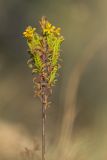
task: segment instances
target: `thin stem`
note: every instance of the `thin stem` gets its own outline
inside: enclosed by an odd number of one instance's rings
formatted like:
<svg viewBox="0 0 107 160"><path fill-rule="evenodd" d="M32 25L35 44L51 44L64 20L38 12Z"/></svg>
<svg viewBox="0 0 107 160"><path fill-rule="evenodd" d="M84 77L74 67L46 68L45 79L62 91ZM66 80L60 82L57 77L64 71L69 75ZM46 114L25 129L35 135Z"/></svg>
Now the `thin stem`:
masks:
<svg viewBox="0 0 107 160"><path fill-rule="evenodd" d="M42 87L42 160L45 160L45 123L46 113L45 104L46 106L45 101L45 90L43 86Z"/></svg>

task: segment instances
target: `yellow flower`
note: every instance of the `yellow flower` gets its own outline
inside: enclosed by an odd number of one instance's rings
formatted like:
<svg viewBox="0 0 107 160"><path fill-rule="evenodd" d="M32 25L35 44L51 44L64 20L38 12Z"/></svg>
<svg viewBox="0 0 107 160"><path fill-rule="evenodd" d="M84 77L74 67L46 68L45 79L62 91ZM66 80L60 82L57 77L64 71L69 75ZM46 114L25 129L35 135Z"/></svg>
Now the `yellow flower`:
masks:
<svg viewBox="0 0 107 160"><path fill-rule="evenodd" d="M34 35L34 33L36 29L37 28L33 28L30 26L29 25L23 33L23 35L26 39L31 40Z"/></svg>
<svg viewBox="0 0 107 160"><path fill-rule="evenodd" d="M56 28L54 32L57 34L55 35L60 35L61 28Z"/></svg>
<svg viewBox="0 0 107 160"><path fill-rule="evenodd" d="M47 20L46 27L47 29L51 29L52 26L51 23L50 24Z"/></svg>
<svg viewBox="0 0 107 160"><path fill-rule="evenodd" d="M60 34L60 30L62 29L58 28L57 28L50 23L45 17L43 17L40 22L40 24L44 34L46 33L49 34L56 34L54 35L59 36Z"/></svg>
<svg viewBox="0 0 107 160"><path fill-rule="evenodd" d="M48 33L49 35L52 31L52 27L51 23L50 23L47 21L46 20L45 27L43 29L43 33Z"/></svg>
<svg viewBox="0 0 107 160"><path fill-rule="evenodd" d="M60 35L60 30L62 29L58 28L54 27L56 26L52 26L48 21L44 30L43 29L44 33L52 34L50 33L52 33L56 35Z"/></svg>

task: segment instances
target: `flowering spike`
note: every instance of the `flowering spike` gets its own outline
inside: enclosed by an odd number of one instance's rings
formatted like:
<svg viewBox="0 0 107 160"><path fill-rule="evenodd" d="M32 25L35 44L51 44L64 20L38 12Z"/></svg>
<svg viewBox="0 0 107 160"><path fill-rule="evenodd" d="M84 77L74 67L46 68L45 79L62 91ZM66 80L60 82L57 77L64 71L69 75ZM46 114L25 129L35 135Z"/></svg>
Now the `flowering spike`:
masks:
<svg viewBox="0 0 107 160"><path fill-rule="evenodd" d="M26 38L29 49L29 52L31 56L29 61L28 59L28 62L29 66L32 70L32 73L35 74L36 78L37 76L39 80L40 81L36 83L38 83L42 82L45 83L45 89L47 93L48 97L50 92L49 91L55 83L57 74L59 67L60 49L61 43L62 43L64 39L60 32L61 30L58 26L58 28L54 26L48 21L46 17L43 16L40 21L40 25L42 32L42 34L41 35L36 32L36 28L34 28L30 26L29 25L23 33L23 36ZM43 92L38 91L42 89L40 87L39 90L35 87L36 91L36 93L38 92L41 93L41 95L39 94L39 97L42 96L42 93ZM35 83L33 84L35 85Z"/></svg>
<svg viewBox="0 0 107 160"><path fill-rule="evenodd" d="M30 57L27 63L28 65L32 70L32 74L34 74L33 82L34 84L34 95L40 98L42 105L42 160L45 160L45 126L46 112L47 106L48 108L51 102L47 99L50 97L48 96L52 94L52 88L57 80L58 70L60 67L59 60L60 62L60 51L61 43L62 43L64 39L60 32L62 30L61 29L54 26L48 21L46 17L42 17L40 21L40 25L42 32L43 33L39 34L36 32L36 28L33 28L30 26L29 25L23 33L23 35L26 39L29 50Z"/></svg>

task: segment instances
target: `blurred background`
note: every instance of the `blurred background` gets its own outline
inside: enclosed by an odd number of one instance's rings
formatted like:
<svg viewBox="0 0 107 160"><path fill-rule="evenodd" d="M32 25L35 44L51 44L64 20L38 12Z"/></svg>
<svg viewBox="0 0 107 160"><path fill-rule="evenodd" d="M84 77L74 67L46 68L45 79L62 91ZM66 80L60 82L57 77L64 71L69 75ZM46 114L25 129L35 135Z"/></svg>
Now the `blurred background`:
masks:
<svg viewBox="0 0 107 160"><path fill-rule="evenodd" d="M63 160L107 160L107 77L107 9L107 0L35 0L0 0L0 160L11 160L16 159L21 160L20 153L24 151L25 147L31 149L35 138L41 148L41 105L39 99L35 99L33 96L33 87L31 71L26 64L28 58L27 53L27 46L25 40L22 35L22 33L28 25L36 26L39 27L38 22L43 15L47 17L50 22L56 26L61 27L63 37L64 35L65 40L62 46L61 56L63 60L62 67L59 72L60 73L57 84L53 89L53 94L51 98L52 104L47 112L46 133L46 160L54 160L59 158ZM41 149L37 153L36 159L40 159L41 153Z"/></svg>

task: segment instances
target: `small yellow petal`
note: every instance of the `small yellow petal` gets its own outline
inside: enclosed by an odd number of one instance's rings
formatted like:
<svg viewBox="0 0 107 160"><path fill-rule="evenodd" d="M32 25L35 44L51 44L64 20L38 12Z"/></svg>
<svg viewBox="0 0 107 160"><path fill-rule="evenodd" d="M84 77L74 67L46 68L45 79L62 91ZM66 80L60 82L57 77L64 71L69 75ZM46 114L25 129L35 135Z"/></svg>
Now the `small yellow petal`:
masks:
<svg viewBox="0 0 107 160"><path fill-rule="evenodd" d="M34 33L36 29L37 28L33 28L30 26L29 25L23 33L23 36L29 40L34 36Z"/></svg>

